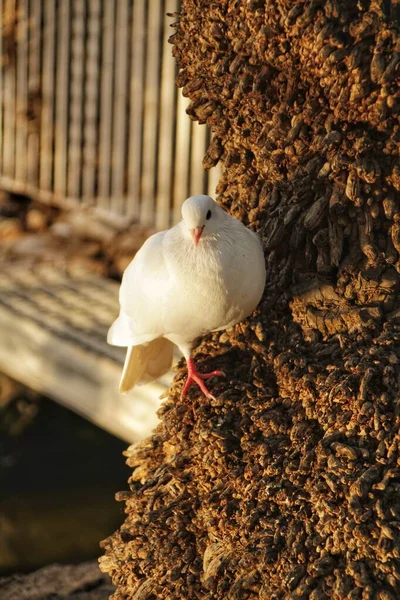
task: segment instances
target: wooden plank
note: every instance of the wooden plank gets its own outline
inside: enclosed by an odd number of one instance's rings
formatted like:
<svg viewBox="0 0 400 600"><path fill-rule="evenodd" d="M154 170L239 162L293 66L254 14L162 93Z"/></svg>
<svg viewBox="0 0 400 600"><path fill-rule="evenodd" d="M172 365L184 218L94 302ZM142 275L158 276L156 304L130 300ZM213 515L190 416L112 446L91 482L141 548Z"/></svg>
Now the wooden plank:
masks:
<svg viewBox="0 0 400 600"><path fill-rule="evenodd" d="M122 215L124 210L125 174L126 146L126 106L128 94L128 7L127 0L119 0L117 7L116 21L115 28L118 33L116 41L115 56L115 77L114 114L112 150L111 206L111 210Z"/></svg>
<svg viewBox="0 0 400 600"><path fill-rule="evenodd" d="M161 229L169 228L172 221L172 209L171 211L173 163L175 159L174 148L174 128L175 124L174 115L176 107L176 99L177 95L175 86L176 66L168 40L171 32L166 15L164 21L163 34L162 57L161 92L160 115L159 143L158 154L158 174L157 179L158 183L156 213L156 228ZM178 10L178 0L166 0L164 9L164 13L172 13Z"/></svg>
<svg viewBox="0 0 400 600"><path fill-rule="evenodd" d="M101 23L101 5L100 0L91 0L89 3L88 26L87 50L86 71L86 99L84 109L84 137L83 160L83 196L85 200L91 203L95 203L95 187L96 173L98 173L97 156L98 134L98 104L100 77L99 51L100 47Z"/></svg>
<svg viewBox="0 0 400 600"><path fill-rule="evenodd" d="M41 103L40 83L41 69L41 16L42 0L30 0L29 35L28 70L28 92L30 116L30 120L28 129L27 152L27 181L32 185L38 186L39 182L40 140L39 108Z"/></svg>
<svg viewBox="0 0 400 600"><path fill-rule="evenodd" d="M98 202L100 207L108 209L110 201L111 161L112 123L113 97L114 42L115 30L114 17L115 19L115 0L108 0L103 4L104 8L102 30L102 53L101 76L100 121L99 156L99 198Z"/></svg>
<svg viewBox="0 0 400 600"><path fill-rule="evenodd" d="M69 49L70 39L70 0L63 0L58 9L57 38L57 66L56 81L55 132L55 140L54 191L58 194L65 196L67 192L67 167L68 145L68 116L69 74L70 53Z"/></svg>
<svg viewBox="0 0 400 600"><path fill-rule="evenodd" d="M75 0L73 4L71 35L71 49L70 102L69 138L68 151L68 167L67 188L69 196L77 198L81 196L82 176L82 153L83 131L84 75L84 55L85 25L86 17L84 0Z"/></svg>
<svg viewBox="0 0 400 600"><path fill-rule="evenodd" d="M117 390L125 353L124 349L110 346L106 342L107 329L118 313L118 285L113 281L84 271L74 275L66 273L50 265L38 265L34 267L23 262L17 262L10 266L6 265L0 274L0 370L41 393L46 394L114 433L132 441L150 432L150 428L156 421L155 411L159 405L158 397L169 385L173 376L171 372L153 384L136 387L128 396L120 396Z"/></svg>
<svg viewBox="0 0 400 600"><path fill-rule="evenodd" d="M192 121L191 126L192 141L191 146L190 169L190 185L189 194L190 196L204 193L207 193L206 182L206 174L202 165L202 161L206 151L207 145L206 139L207 137L207 129L205 125L200 125L196 122Z"/></svg>
<svg viewBox="0 0 400 600"><path fill-rule="evenodd" d="M28 0L19 0L18 5L17 39L16 90L16 155L15 176L17 180L25 182L27 175L27 161L28 107L28 65L27 61L28 47Z"/></svg>
<svg viewBox="0 0 400 600"><path fill-rule="evenodd" d="M15 151L16 117L15 96L16 92L15 55L12 48L5 48L4 85L4 134L3 157L3 173L10 177L15 177ZM16 3L15 0L5 0L3 18L3 29L10 37L15 34Z"/></svg>
<svg viewBox="0 0 400 600"><path fill-rule="evenodd" d="M43 7L44 26L43 47L42 86L41 136L40 143L40 189L48 191L52 190L53 168L53 151L54 129L54 97L55 88L54 71L55 49L55 5L54 0L45 0Z"/></svg>
<svg viewBox="0 0 400 600"><path fill-rule="evenodd" d="M165 390L169 382L168 377L162 381L135 388L129 395L120 395L117 390L121 367L109 360L86 351L77 345L59 338L33 321L15 314L0 304L0 326L2 333L0 340L0 371L38 392L47 395L112 433L130 442L134 442L147 436L158 422L156 412L160 405L159 397Z"/></svg>
<svg viewBox="0 0 400 600"><path fill-rule="evenodd" d="M0 62L0 174L3 170L3 148L4 132L3 128L4 124L3 114L4 108L4 84L3 65L4 61L3 58ZM3 26L4 28L3 19L3 15L4 9L3 0L0 0L0 57L3 57Z"/></svg>
<svg viewBox="0 0 400 600"><path fill-rule="evenodd" d="M153 224L155 219L155 205L156 183L155 175L157 167L157 152L159 105L159 90L160 86L159 73L161 50L161 41L162 15L160 9L159 0L148 0L148 10L146 52L145 95L144 103L143 146L142 189L142 197L140 215L140 219L143 224Z"/></svg>
<svg viewBox="0 0 400 600"><path fill-rule="evenodd" d="M174 182L173 205L173 220L176 224L181 218L181 206L184 201L189 195L189 173L190 167L189 163L191 138L191 122L185 111L190 102L188 98L183 97L179 90L177 98L176 119L176 144L175 161Z"/></svg>
<svg viewBox="0 0 400 600"><path fill-rule="evenodd" d="M216 166L207 171L207 179L208 177L207 186L207 194L211 196L211 197L215 199L217 194L216 193L216 188L219 182L222 172L222 168L219 162Z"/></svg>
<svg viewBox="0 0 400 600"><path fill-rule="evenodd" d="M117 31L115 58L115 88L113 118L114 117L113 129L112 152L111 210L119 214L123 214L124 210L125 174L126 148L126 119L127 115L126 108L128 93L128 73L127 69L128 65L128 4L127 0L120 0L117 4L116 19L116 33Z"/></svg>
<svg viewBox="0 0 400 600"><path fill-rule="evenodd" d="M138 219L140 208L141 184L143 123L144 89L145 55L146 25L146 8L145 3L139 0L134 0L133 7L131 42L131 73L130 77L129 126L128 171L128 195L126 211L128 216Z"/></svg>

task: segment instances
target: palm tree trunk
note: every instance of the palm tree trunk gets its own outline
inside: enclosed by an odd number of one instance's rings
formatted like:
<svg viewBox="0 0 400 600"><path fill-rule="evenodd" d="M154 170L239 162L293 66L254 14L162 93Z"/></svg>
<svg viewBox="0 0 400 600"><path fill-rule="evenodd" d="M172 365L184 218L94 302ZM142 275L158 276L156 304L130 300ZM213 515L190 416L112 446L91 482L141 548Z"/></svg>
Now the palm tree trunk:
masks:
<svg viewBox="0 0 400 600"><path fill-rule="evenodd" d="M210 126L214 136L203 163L207 169L222 160L225 169L218 188L219 200L230 212L263 236L268 275L265 295L254 315L231 331L208 337L198 349L198 357L229 375L214 386L215 402L196 396L189 407L178 399L183 379L179 375L161 412L162 423L152 438L129 452L128 462L134 469L129 492L120 493L128 514L123 527L106 541L102 565L118 586L115 598L222 599L395 599L400 597L400 400L399 395L400 149L400 3L389 0L220 0L183 0L176 31L171 40L179 69L178 84L190 99L189 117Z"/></svg>

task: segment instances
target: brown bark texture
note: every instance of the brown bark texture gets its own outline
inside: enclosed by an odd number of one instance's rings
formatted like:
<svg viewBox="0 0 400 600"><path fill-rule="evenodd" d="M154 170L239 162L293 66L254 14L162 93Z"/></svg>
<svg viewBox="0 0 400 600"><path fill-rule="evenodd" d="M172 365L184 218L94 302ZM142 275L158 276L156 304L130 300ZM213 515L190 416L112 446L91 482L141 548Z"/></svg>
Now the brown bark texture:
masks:
<svg viewBox="0 0 400 600"><path fill-rule="evenodd" d="M126 504L126 523L104 543L103 569L110 573L117 588L114 599L222 600L279 599L394 600L400 598L400 403L399 392L400 174L399 147L400 3L388 0L219 0L183 0L172 41L179 68L178 83L191 101L188 116L211 127L213 138L203 163L207 169L222 159L225 169L218 189L219 201L234 215L262 235L267 267L267 285L261 304L249 319L229 331L208 336L196 350L201 369L223 369L228 377L213 384L216 401L206 399L193 388L188 404L179 399L185 370L181 368L160 414L162 421L152 438L127 451L128 463L133 469L129 490L118 495Z"/></svg>

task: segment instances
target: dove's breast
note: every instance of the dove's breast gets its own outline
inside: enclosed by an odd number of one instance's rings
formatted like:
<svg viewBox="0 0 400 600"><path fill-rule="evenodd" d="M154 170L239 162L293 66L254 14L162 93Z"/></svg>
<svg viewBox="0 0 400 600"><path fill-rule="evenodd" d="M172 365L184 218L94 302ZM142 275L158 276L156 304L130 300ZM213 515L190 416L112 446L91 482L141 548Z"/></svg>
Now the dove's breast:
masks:
<svg viewBox="0 0 400 600"><path fill-rule="evenodd" d="M265 262L260 242L255 234L239 223L230 233L205 237L196 248L190 240L181 240L178 245L173 237L164 239L164 258L169 277L169 288L163 303L165 334L177 334L189 341L211 331L222 330L234 325L248 316L257 305L262 295L265 283Z"/></svg>
<svg viewBox="0 0 400 600"><path fill-rule="evenodd" d="M192 241L182 237L179 226L167 231L156 234L147 240L125 271L120 290L121 315L111 329L110 343L121 345L132 345L144 343L161 336L167 337L176 343L190 344L198 337L211 331L223 330L243 320L254 310L261 298L265 283L265 261L258 236L233 219L227 231L221 231L218 235L206 236L196 248Z"/></svg>

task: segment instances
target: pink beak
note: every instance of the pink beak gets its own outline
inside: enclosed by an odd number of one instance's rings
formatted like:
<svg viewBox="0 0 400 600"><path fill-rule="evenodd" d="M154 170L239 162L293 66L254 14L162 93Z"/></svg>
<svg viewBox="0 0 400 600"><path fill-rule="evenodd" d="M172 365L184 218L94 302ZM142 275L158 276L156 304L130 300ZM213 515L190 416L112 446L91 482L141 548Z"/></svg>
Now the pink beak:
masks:
<svg viewBox="0 0 400 600"><path fill-rule="evenodd" d="M197 247L198 244L202 234L204 227L205 226L201 227L197 227L195 228L190 230L192 235L195 246Z"/></svg>

